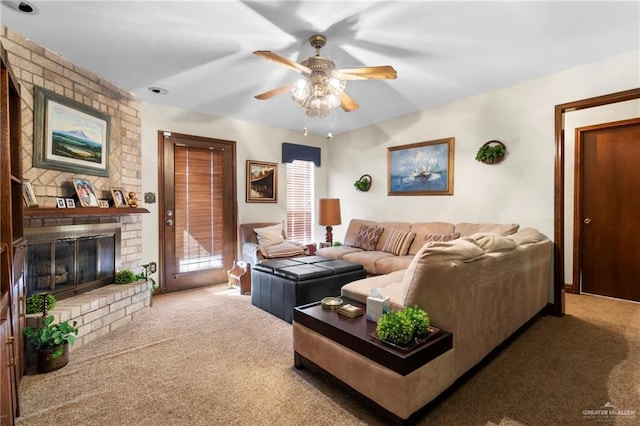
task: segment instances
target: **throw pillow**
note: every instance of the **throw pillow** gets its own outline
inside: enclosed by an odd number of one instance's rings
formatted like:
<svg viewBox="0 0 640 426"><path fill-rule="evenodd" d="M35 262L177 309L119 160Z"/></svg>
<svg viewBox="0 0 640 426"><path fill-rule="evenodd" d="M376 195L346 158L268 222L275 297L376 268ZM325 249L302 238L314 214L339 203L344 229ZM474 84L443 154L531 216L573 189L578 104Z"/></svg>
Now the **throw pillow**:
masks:
<svg viewBox="0 0 640 426"><path fill-rule="evenodd" d="M280 243L284 241L284 238L282 234L282 224L274 225L262 228L255 228L253 232L256 232L258 244L259 246L264 247Z"/></svg>
<svg viewBox="0 0 640 426"><path fill-rule="evenodd" d="M452 232L454 233L444 234L435 234L431 233L426 235L425 238L425 243L431 242L433 241L442 242L446 242L454 240L460 237L460 233L458 232Z"/></svg>
<svg viewBox="0 0 640 426"><path fill-rule="evenodd" d="M395 255L402 256L406 255L416 235L416 233L408 231L405 232L394 229L391 234L389 238L385 244L382 250L385 252L391 253Z"/></svg>
<svg viewBox="0 0 640 426"><path fill-rule="evenodd" d="M278 258L298 256L303 255L305 250L305 246L300 243L298 243L286 240L280 243L268 246L262 247L261 246L259 250L265 258Z"/></svg>
<svg viewBox="0 0 640 426"><path fill-rule="evenodd" d="M375 250L378 241L384 229L373 226L361 225L357 234L354 240L353 247L360 248L367 251L371 251Z"/></svg>

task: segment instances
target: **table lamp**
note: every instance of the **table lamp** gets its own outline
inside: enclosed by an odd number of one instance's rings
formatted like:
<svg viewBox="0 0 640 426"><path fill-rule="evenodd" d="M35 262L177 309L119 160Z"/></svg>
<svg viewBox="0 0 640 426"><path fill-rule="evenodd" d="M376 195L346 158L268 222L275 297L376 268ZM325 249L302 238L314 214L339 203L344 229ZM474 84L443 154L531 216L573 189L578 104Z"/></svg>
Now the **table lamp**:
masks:
<svg viewBox="0 0 640 426"><path fill-rule="evenodd" d="M341 224L340 204L340 200L336 198L319 199L319 225L323 225L326 226L326 242L331 245L332 243L332 226Z"/></svg>

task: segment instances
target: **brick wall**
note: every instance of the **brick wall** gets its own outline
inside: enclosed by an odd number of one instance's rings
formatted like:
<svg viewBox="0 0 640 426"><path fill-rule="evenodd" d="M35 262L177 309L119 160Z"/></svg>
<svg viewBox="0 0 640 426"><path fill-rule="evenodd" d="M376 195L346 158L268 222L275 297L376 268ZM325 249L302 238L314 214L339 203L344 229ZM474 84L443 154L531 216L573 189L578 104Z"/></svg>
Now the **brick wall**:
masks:
<svg viewBox="0 0 640 426"><path fill-rule="evenodd" d="M8 54L10 64L21 85L22 109L23 177L31 182L40 207L55 207L55 197L72 198L75 193L71 184L72 177L91 180L99 198L110 199L110 187L122 187L127 192L134 191L141 199L141 134L140 101L136 97L94 74L74 64L6 27L0 25L0 40ZM111 118L109 164L110 177L93 176L33 167L34 103L34 86L39 86L108 114ZM142 250L141 238L142 232L141 216L124 216L119 220L123 223L121 259L123 267L133 268L141 264ZM24 226L38 226L43 220L26 221ZM70 219L55 219L56 224L74 224Z"/></svg>

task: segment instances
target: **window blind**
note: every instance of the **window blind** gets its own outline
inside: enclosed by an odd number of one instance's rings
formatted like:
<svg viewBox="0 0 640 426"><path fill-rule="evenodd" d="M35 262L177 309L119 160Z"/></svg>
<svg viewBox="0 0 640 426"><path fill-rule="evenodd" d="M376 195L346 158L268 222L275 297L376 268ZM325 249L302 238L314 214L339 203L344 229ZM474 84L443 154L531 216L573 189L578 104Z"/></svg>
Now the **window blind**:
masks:
<svg viewBox="0 0 640 426"><path fill-rule="evenodd" d="M175 183L175 251L178 272L182 273L221 267L224 242L223 237L223 192L222 188L223 156L222 152L192 147L176 146L174 151Z"/></svg>
<svg viewBox="0 0 640 426"><path fill-rule="evenodd" d="M297 160L286 164L287 213L287 235L289 239L302 242L312 242L313 188L313 175L314 163L310 161Z"/></svg>

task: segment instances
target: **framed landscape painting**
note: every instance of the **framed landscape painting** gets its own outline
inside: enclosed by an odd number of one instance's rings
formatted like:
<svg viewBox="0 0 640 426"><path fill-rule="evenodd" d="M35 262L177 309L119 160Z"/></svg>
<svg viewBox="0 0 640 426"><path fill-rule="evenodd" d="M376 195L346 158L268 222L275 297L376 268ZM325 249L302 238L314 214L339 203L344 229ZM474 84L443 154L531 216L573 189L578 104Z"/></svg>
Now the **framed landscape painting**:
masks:
<svg viewBox="0 0 640 426"><path fill-rule="evenodd" d="M387 148L388 172L388 195L453 195L454 137Z"/></svg>
<svg viewBox="0 0 640 426"><path fill-rule="evenodd" d="M277 202L277 164L247 160L246 202L269 203L273 203Z"/></svg>
<svg viewBox="0 0 640 426"><path fill-rule="evenodd" d="M109 176L108 160L109 154L110 118L107 114L35 85L34 95L34 167L100 176Z"/></svg>

